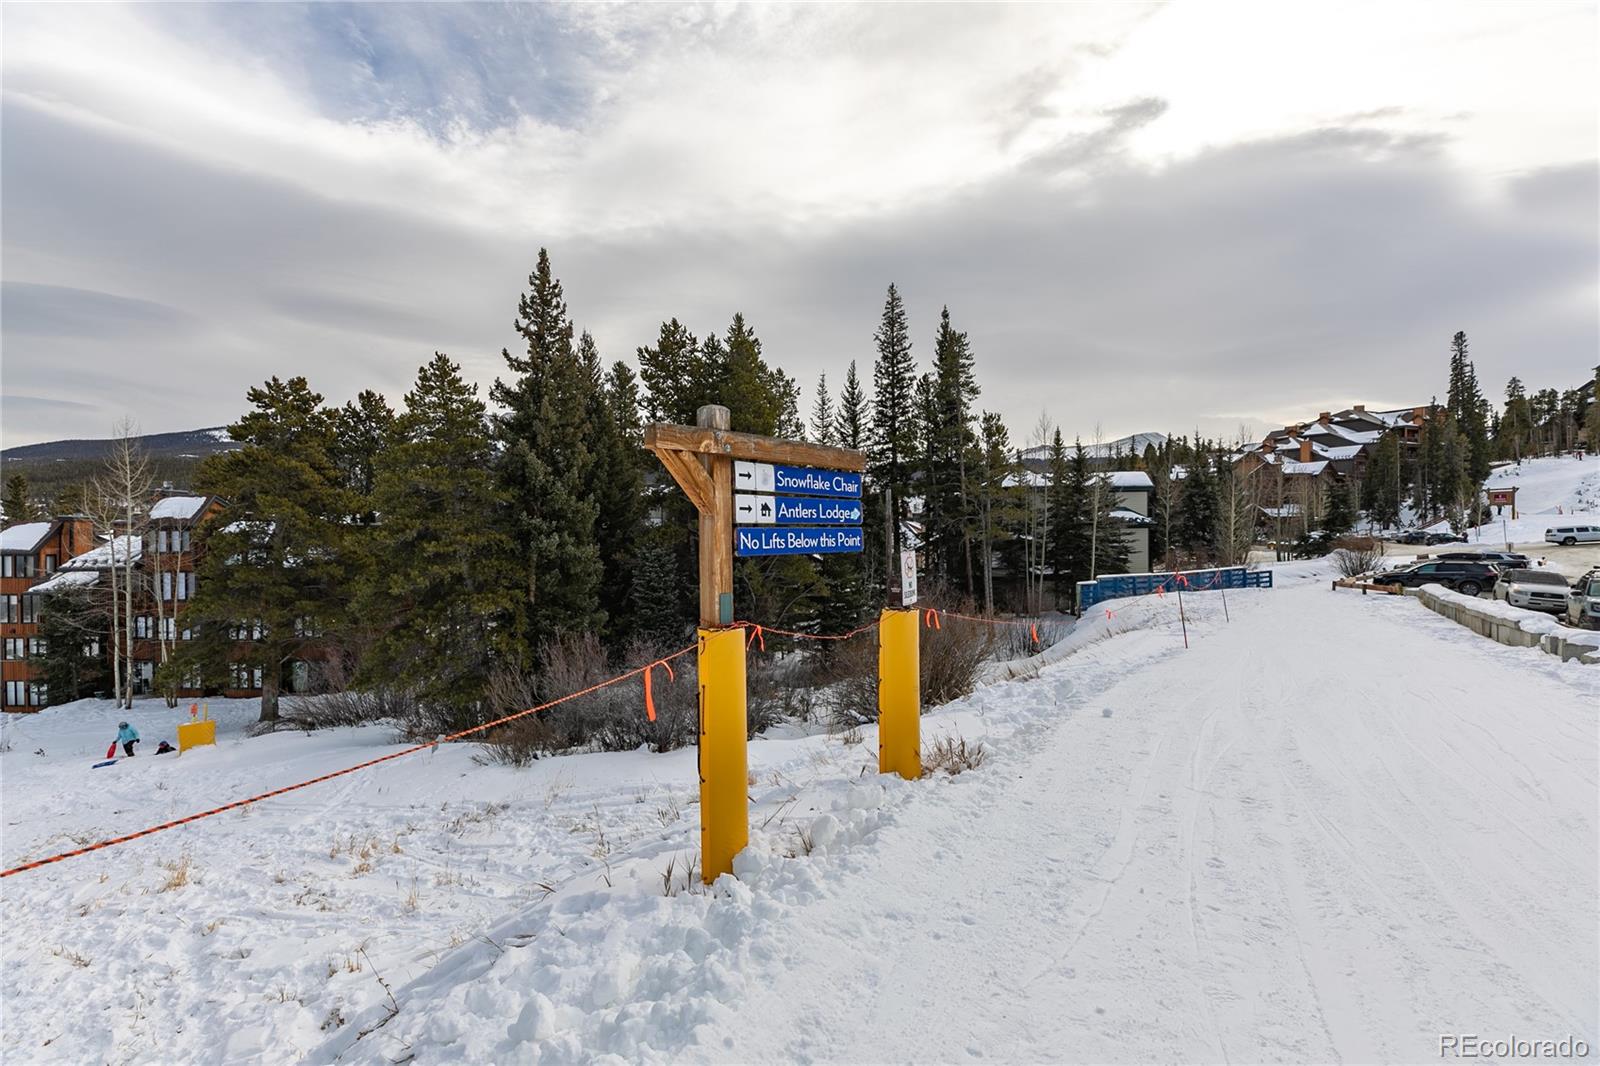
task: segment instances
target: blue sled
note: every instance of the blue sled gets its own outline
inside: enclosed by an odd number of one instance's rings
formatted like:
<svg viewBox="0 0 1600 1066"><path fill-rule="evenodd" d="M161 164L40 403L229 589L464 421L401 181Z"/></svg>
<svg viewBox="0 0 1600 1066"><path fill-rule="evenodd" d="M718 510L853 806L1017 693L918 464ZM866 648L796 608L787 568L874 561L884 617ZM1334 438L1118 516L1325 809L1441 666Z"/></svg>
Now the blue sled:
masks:
<svg viewBox="0 0 1600 1066"><path fill-rule="evenodd" d="M111 759L94 764L91 768L99 768L115 764L119 760L115 759Z"/></svg>

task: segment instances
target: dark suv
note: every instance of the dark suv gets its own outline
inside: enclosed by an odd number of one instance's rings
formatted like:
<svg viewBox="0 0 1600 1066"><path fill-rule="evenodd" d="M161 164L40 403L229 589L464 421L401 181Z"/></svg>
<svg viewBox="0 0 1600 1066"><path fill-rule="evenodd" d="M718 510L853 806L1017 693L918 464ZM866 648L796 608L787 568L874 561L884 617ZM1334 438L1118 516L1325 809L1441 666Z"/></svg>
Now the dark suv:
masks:
<svg viewBox="0 0 1600 1066"><path fill-rule="evenodd" d="M1470 596L1476 596L1493 587L1502 568L1496 564L1461 561L1430 561L1381 574L1374 580L1386 584L1394 584L1413 588L1436 583Z"/></svg>

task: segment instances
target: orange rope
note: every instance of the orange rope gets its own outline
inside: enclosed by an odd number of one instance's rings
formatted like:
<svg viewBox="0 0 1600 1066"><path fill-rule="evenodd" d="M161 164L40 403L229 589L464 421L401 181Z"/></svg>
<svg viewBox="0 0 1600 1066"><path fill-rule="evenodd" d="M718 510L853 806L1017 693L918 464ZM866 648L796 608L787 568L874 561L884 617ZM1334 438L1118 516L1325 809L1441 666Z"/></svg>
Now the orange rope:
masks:
<svg viewBox="0 0 1600 1066"><path fill-rule="evenodd" d="M649 694L649 676L653 666L665 666L671 675L670 661L697 650L697 646L690 646L665 657L607 680L536 706L396 752L375 758L329 773L131 833L0 871L0 878L6 877L134 840L304 788L435 747L442 742L456 740L556 706L609 687L634 676L644 675L647 695L647 713L653 709Z"/></svg>

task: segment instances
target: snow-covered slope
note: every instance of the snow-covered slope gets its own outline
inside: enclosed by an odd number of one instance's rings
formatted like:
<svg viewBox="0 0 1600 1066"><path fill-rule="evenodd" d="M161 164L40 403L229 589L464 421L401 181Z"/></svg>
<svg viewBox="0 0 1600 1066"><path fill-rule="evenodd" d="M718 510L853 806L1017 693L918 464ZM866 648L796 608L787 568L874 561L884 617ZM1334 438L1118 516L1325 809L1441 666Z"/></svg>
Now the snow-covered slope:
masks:
<svg viewBox="0 0 1600 1066"><path fill-rule="evenodd" d="M1416 1061L1437 1056L1439 1032L1574 1033L1594 1043L1598 670L1482 640L1406 599L1329 593L1325 574L1305 564L1278 589L1228 593L1228 621L1217 593L1185 596L1190 649L1184 650L1175 597L1122 602L1080 624L1070 654L926 717L923 735L983 740L989 756L976 770L909 783L875 775L875 735L758 740L752 744L753 845L711 893L695 887L694 753L592 755L543 760L524 771L476 765L466 744L415 757L233 814L1 882L7 1061L461 1062L628 1061L1275 1060ZM386 751L379 729L244 739L233 711L218 749L88 771L114 710L24 720L2 757L5 863ZM136 718L148 738L164 728L142 708Z"/></svg>
<svg viewBox="0 0 1600 1066"><path fill-rule="evenodd" d="M1517 519L1510 518L1510 507L1491 521L1468 531L1469 542L1535 544L1543 541L1546 530L1564 520L1600 524L1600 457L1590 455L1582 459L1569 455L1529 459L1520 464L1505 464L1497 466L1486 481L1486 489L1517 487ZM1428 528L1442 531L1448 528L1448 523L1440 522Z"/></svg>

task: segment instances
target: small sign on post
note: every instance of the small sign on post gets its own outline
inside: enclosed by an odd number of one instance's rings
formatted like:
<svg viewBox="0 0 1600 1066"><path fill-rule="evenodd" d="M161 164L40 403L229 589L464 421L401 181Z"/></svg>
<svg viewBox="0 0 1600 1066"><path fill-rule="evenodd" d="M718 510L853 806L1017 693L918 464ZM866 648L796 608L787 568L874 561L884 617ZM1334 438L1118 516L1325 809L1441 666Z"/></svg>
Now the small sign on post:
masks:
<svg viewBox="0 0 1600 1066"><path fill-rule="evenodd" d="M916 554L915 550L903 550L900 554L901 598L900 607L910 607L915 605L918 599L917 569Z"/></svg>

